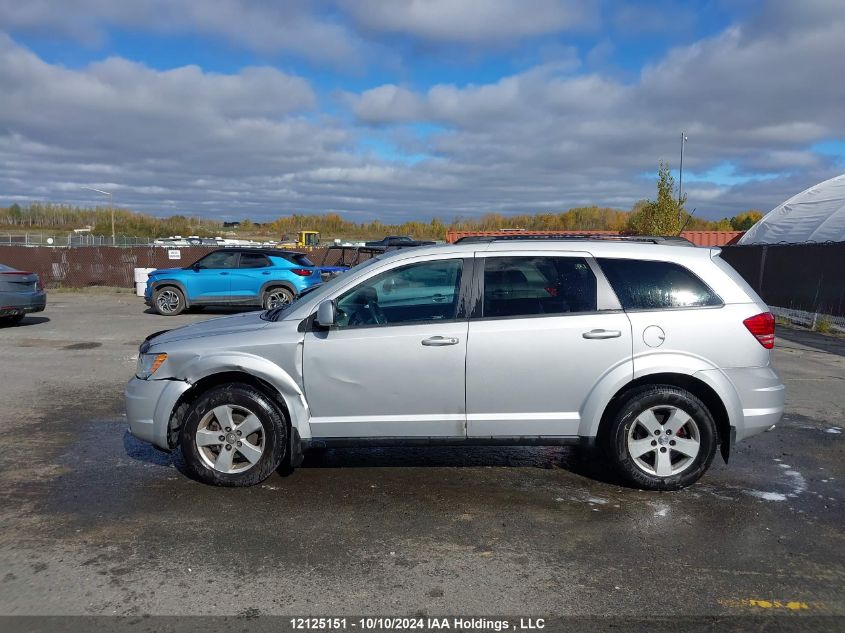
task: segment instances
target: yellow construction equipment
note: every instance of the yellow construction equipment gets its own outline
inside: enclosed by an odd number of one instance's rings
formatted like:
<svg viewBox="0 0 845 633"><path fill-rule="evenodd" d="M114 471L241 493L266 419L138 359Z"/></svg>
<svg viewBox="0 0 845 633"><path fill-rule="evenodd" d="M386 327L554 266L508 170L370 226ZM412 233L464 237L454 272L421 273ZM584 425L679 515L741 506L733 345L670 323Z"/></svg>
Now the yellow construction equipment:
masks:
<svg viewBox="0 0 845 633"><path fill-rule="evenodd" d="M320 238L320 234L318 231L308 230L302 230L297 233L295 238L290 238L286 235L284 239L278 244L278 247L283 248L294 248L317 247L319 246Z"/></svg>
<svg viewBox="0 0 845 633"><path fill-rule="evenodd" d="M320 240L320 234L318 231L308 230L301 230L297 235L297 247L318 247Z"/></svg>

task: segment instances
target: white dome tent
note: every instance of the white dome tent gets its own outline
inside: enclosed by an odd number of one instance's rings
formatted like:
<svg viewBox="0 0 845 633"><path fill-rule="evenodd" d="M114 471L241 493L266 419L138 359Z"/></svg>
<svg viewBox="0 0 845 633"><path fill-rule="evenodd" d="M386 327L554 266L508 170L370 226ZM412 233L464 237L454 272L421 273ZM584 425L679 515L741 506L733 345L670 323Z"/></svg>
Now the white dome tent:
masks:
<svg viewBox="0 0 845 633"><path fill-rule="evenodd" d="M812 242L845 242L845 173L813 186L785 201L767 214L744 234L737 243L741 245L762 244L792 244Z"/></svg>

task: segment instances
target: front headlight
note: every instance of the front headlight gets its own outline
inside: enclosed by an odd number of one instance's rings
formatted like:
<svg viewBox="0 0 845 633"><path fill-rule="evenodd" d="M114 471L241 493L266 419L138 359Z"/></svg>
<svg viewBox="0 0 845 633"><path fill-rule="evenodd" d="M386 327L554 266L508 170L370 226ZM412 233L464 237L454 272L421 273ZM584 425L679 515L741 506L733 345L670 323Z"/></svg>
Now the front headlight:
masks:
<svg viewBox="0 0 845 633"><path fill-rule="evenodd" d="M160 353L158 354L139 354L136 370L136 377L140 379L147 379L155 373L167 358L167 353Z"/></svg>

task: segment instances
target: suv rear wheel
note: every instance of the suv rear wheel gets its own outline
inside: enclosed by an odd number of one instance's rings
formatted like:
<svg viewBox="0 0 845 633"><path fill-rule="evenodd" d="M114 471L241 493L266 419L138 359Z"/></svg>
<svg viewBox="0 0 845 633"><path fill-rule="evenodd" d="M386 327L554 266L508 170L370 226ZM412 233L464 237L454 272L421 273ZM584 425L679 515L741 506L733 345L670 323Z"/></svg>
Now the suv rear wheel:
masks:
<svg viewBox="0 0 845 633"><path fill-rule="evenodd" d="M667 385L655 385L636 390L627 395L613 417L606 439L606 449L617 471L629 483L640 488L652 490L676 490L694 483L706 472L713 460L717 444L717 429L709 410L695 395L683 389Z"/></svg>
<svg viewBox="0 0 845 633"><path fill-rule="evenodd" d="M213 485L237 487L255 485L266 479L279 465L285 453L287 430L286 421L276 405L264 394L250 385L236 383L212 388L198 397L188 410L180 435L180 447L190 474L200 481Z"/></svg>

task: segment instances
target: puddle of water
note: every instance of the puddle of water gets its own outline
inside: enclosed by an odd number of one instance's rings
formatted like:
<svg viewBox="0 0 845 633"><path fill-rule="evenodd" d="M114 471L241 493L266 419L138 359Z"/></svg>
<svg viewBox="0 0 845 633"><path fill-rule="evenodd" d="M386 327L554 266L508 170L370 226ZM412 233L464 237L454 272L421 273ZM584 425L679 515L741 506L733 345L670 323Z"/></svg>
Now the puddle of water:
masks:
<svg viewBox="0 0 845 633"><path fill-rule="evenodd" d="M96 342L82 342L63 346L63 349L68 350L83 350L94 349L102 346L102 343Z"/></svg>
<svg viewBox="0 0 845 633"><path fill-rule="evenodd" d="M788 498L785 494L774 492L767 492L761 491L753 490L748 492L753 496L764 500L771 501L784 501Z"/></svg>

